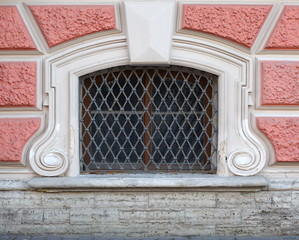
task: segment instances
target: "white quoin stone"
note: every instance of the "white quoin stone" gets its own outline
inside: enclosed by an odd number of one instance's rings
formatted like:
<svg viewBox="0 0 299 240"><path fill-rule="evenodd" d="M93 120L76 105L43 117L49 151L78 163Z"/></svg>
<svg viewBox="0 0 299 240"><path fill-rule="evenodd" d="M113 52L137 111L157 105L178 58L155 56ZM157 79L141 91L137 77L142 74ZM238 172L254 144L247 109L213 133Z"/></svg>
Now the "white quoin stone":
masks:
<svg viewBox="0 0 299 240"><path fill-rule="evenodd" d="M127 38L129 49L130 60L131 64L170 64L170 58L171 42L174 29L174 16L175 2L125 2L125 7L127 26Z"/></svg>

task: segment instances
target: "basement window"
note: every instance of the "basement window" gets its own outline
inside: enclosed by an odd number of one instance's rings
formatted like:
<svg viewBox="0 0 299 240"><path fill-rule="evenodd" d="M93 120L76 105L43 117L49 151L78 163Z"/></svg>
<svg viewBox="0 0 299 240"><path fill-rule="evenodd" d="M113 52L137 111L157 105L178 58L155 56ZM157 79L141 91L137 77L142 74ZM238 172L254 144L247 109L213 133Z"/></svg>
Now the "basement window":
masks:
<svg viewBox="0 0 299 240"><path fill-rule="evenodd" d="M82 173L121 172L191 172L216 173L217 143L217 76L201 71L189 68L176 66L164 67L142 67L122 66L99 71L80 77L80 164Z"/></svg>

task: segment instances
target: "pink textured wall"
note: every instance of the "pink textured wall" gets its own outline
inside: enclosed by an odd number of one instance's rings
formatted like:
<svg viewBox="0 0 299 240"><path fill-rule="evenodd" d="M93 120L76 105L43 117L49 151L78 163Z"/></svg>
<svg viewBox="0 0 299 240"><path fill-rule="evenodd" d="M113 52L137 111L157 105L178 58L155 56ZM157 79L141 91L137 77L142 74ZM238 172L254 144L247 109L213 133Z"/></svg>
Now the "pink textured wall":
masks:
<svg viewBox="0 0 299 240"><path fill-rule="evenodd" d="M102 31L114 29L116 28L116 23L114 11L114 6L110 5L96 6L84 6L80 5L76 6L53 6L46 5L38 6L34 6L29 6L47 42L50 47L57 45L66 41L70 40L89 34Z"/></svg>
<svg viewBox="0 0 299 240"><path fill-rule="evenodd" d="M278 162L299 162L299 118L291 117L258 117L257 120L257 126L262 133L269 139L273 146L275 150L276 160Z"/></svg>
<svg viewBox="0 0 299 240"><path fill-rule="evenodd" d="M31 107L36 106L36 62L0 62L0 107Z"/></svg>
<svg viewBox="0 0 299 240"><path fill-rule="evenodd" d="M40 125L40 119L36 118L29 118L27 119L23 118L17 119L12 119L6 118L8 119L0 119L0 162L16 162L21 161L22 152L25 145L30 138L38 129Z"/></svg>
<svg viewBox="0 0 299 240"><path fill-rule="evenodd" d="M36 49L36 48L30 35L19 13L17 8L14 6L0 6L0 50L27 50Z"/></svg>
<svg viewBox="0 0 299 240"><path fill-rule="evenodd" d="M281 16L272 33L266 45L266 49L299 49L299 6L286 6L283 11Z"/></svg>
<svg viewBox="0 0 299 240"><path fill-rule="evenodd" d="M261 105L299 105L299 62L289 61L265 61L261 63L262 82L261 83Z"/></svg>
<svg viewBox="0 0 299 240"><path fill-rule="evenodd" d="M204 5L184 4L183 7L182 24L182 28L199 31L212 34L238 43L248 47L252 46L262 26L272 7L268 5L256 5L258 6L250 5Z"/></svg>

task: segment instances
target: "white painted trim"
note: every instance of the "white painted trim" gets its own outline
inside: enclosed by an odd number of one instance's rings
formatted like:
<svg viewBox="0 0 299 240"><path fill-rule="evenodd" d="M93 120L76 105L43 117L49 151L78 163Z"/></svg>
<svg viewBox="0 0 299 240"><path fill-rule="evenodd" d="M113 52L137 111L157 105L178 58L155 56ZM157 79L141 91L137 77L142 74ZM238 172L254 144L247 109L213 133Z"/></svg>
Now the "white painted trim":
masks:
<svg viewBox="0 0 299 240"><path fill-rule="evenodd" d="M79 148L78 97L78 78L85 74L98 70L116 66L130 64L129 56L125 38L121 37L110 37L91 44L90 42L73 47L72 51L66 50L45 60L45 91L49 98L49 118L48 127L35 143L30 152L30 165L38 174L46 176L64 175L69 176L79 176ZM253 64L252 58L237 51L233 52L228 49L222 49L206 41L202 43L195 38L174 36L170 59L170 63L194 68L209 72L219 76L219 134L218 138L219 144L218 161L218 175L228 176L234 174L245 176L253 175L261 171L266 163L267 157L263 146L251 131L249 127L248 114L248 97L252 89L252 74L250 70ZM45 166L43 159L46 154L59 154L62 168L56 169ZM250 156L251 160L244 165L238 156L242 156L246 157Z"/></svg>

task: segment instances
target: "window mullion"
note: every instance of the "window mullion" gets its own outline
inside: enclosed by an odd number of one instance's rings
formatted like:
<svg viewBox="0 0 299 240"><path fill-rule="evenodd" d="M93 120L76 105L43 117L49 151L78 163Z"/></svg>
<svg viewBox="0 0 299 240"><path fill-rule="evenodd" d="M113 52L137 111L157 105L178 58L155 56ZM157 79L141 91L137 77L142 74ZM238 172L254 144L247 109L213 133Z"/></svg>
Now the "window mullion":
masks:
<svg viewBox="0 0 299 240"><path fill-rule="evenodd" d="M151 116L152 114L152 106L151 101L153 92L152 91L152 81L149 76L150 72L149 70L146 75L145 73L144 76L144 80L143 78L145 88L147 91L144 95L143 99L145 108L144 111L144 116L143 120L145 128L144 129L144 136L143 143L145 147L145 149L148 148L144 152L144 163L147 169L149 168L151 164L152 146L151 138L152 130Z"/></svg>

